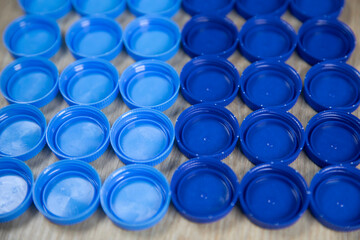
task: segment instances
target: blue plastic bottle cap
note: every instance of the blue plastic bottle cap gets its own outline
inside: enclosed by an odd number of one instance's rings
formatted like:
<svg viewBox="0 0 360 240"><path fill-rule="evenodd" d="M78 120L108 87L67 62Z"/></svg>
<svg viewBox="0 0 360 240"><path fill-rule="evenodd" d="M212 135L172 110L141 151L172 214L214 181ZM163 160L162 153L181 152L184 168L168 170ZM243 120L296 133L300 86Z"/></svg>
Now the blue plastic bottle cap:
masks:
<svg viewBox="0 0 360 240"><path fill-rule="evenodd" d="M177 13L180 8L181 2L181 0L127 0L127 4L129 8L129 9L135 16L152 15L158 15L166 17L171 17Z"/></svg>
<svg viewBox="0 0 360 240"><path fill-rule="evenodd" d="M297 49L298 53L303 60L312 65L322 61L329 60L347 61L354 49L356 41L355 36L351 29L345 24L335 19L329 19L313 19L309 20L302 25L298 33L299 40Z"/></svg>
<svg viewBox="0 0 360 240"><path fill-rule="evenodd" d="M305 141L304 129L299 120L293 115L291 113L280 110L270 109L260 109L248 115L241 124L240 131L240 143L242 151L249 161L256 165L264 163L277 163L290 164L297 158L303 148Z"/></svg>
<svg viewBox="0 0 360 240"><path fill-rule="evenodd" d="M126 0L100 0L102 1L96 0L71 0L74 8L80 15L85 16L98 15L102 15L106 16L110 18L115 18L119 16L125 10L126 6Z"/></svg>
<svg viewBox="0 0 360 240"><path fill-rule="evenodd" d="M352 231L360 229L360 209L359 205L360 199L360 170L352 167L338 166L330 166L323 169L316 174L312 180L310 187L310 190L312 194L310 205L310 209L314 217L325 226L336 231Z"/></svg>
<svg viewBox="0 0 360 240"><path fill-rule="evenodd" d="M315 0L317 1L311 0L292 0L290 4L290 10L293 15L301 21L305 21L312 18L318 17L337 18L340 14L344 6L345 2L344 0Z"/></svg>
<svg viewBox="0 0 360 240"><path fill-rule="evenodd" d="M124 32L124 43L128 54L136 61L147 59L154 59L166 61L173 57L177 52L179 48L181 35L178 25L170 19L158 16L145 16L143 17L137 18L128 24Z"/></svg>
<svg viewBox="0 0 360 240"><path fill-rule="evenodd" d="M119 24L110 18L98 16L90 17L83 18L74 23L68 30L66 34L65 40L67 45L73 56L77 59L89 57L102 58L109 61L113 59L121 52L123 43L122 38L123 33L121 28Z"/></svg>
<svg viewBox="0 0 360 240"><path fill-rule="evenodd" d="M255 167L245 174L240 185L240 202L242 210L247 217L255 224L263 228L278 229L287 227L295 223L307 209L310 201L311 195L306 182L302 176L295 170L287 165L279 164L263 164Z"/></svg>
<svg viewBox="0 0 360 240"><path fill-rule="evenodd" d="M177 98L180 86L180 82L178 74L172 66L159 60L144 60L133 64L126 69L122 74L119 81L119 87L123 100L130 109L144 107L164 111L172 106L175 102Z"/></svg>
<svg viewBox="0 0 360 240"><path fill-rule="evenodd" d="M49 58L56 54L61 45L61 34L60 29L56 21L43 16L27 15L16 19L8 25L3 34L3 41L5 46L11 55L15 58L37 56L41 56L47 58Z"/></svg>
<svg viewBox="0 0 360 240"><path fill-rule="evenodd" d="M340 164L356 166L360 163L360 119L351 114L342 111L326 110L315 115L309 122L306 128L306 142L305 149L308 156L312 161L320 167L324 167L330 165Z"/></svg>
<svg viewBox="0 0 360 240"><path fill-rule="evenodd" d="M53 117L48 126L46 134L46 140L50 149L60 159L76 159L88 162L94 161L102 155L109 145L110 131L110 125L105 115L99 110L91 106L75 105L62 110Z"/></svg>
<svg viewBox="0 0 360 240"><path fill-rule="evenodd" d="M17 158L23 161L29 160L38 154L42 150L45 145L46 120L42 112L37 108L31 105L23 104L13 104L0 109L0 157L12 157Z"/></svg>
<svg viewBox="0 0 360 240"><path fill-rule="evenodd" d="M35 15L41 15L46 17L50 17L56 19L60 18L64 16L70 12L71 8L71 4L70 0L45 1L43 0L18 0L18 2L20 6L23 10L25 12L28 14Z"/></svg>
<svg viewBox="0 0 360 240"><path fill-rule="evenodd" d="M111 144L116 154L123 163L128 164L137 163L146 164L154 166L160 163L168 157L172 149L175 135L173 125L169 118L164 114L156 110L150 109L141 108L129 111L119 117L114 124L111 130Z"/></svg>
<svg viewBox="0 0 360 240"><path fill-rule="evenodd" d="M226 106L234 100L238 92L240 77L236 67L230 62L223 58L214 56L200 56L192 60L185 65L180 75L180 78L182 94L187 101L191 104L203 103L211 103L223 106Z"/></svg>
<svg viewBox="0 0 360 240"><path fill-rule="evenodd" d="M191 221L202 223L214 222L224 217L232 210L238 199L239 187L239 182L236 175L230 167L216 159L203 157L189 160L182 164L175 172L171 181L172 202L181 215Z"/></svg>
<svg viewBox="0 0 360 240"><path fill-rule="evenodd" d="M169 185L163 174L154 168L143 164L133 164L121 168L113 172L106 180L101 190L101 204L104 211L109 218L119 227L129 230L141 230L149 228L158 223L166 214L170 202L171 194Z"/></svg>
<svg viewBox="0 0 360 240"><path fill-rule="evenodd" d="M292 54L296 47L298 39L295 31L291 25L278 17L271 16L267 17L255 17L247 21L243 26L239 34L239 43L240 51L244 57L248 59L251 63L260 60L277 60L286 61Z"/></svg>
<svg viewBox="0 0 360 240"><path fill-rule="evenodd" d="M57 67L50 61L44 58L38 57L30 57L28 58L21 58L14 61L5 68L1 74L0 83L0 89L2 94L9 103L21 103L30 104L39 107L45 106L55 98L58 92L58 81L59 75Z"/></svg>
<svg viewBox="0 0 360 240"><path fill-rule="evenodd" d="M99 204L101 184L101 180L96 170L90 164L77 160L63 160L50 165L41 172L37 179L33 189L33 200L36 207L43 215L55 224L66 225L75 224L83 221L90 217L97 209Z"/></svg>
<svg viewBox="0 0 360 240"><path fill-rule="evenodd" d="M185 52L192 58L197 56L204 55L213 55L220 56L226 58L230 56L235 52L238 41L238 31L236 26L229 18L213 15L197 15L189 20L185 25L182 31L182 45Z"/></svg>
<svg viewBox="0 0 360 240"><path fill-rule="evenodd" d="M352 112L356 110L360 103L360 73L353 67L344 63L333 61L327 61L329 62L320 63L311 68L308 72L304 81L304 97L308 104L315 110L319 112L325 110L333 109L336 110L342 110L348 112Z"/></svg>
<svg viewBox="0 0 360 240"><path fill-rule="evenodd" d="M265 60L263 61L259 61L252 64L244 70L240 80L240 85L241 89L240 94L243 100L253 111L261 108L273 108L287 111L293 107L297 101L302 89L302 79L294 68L282 62Z"/></svg>
<svg viewBox="0 0 360 240"><path fill-rule="evenodd" d="M114 65L107 61L99 58L97 59L89 58L79 60L69 65L61 74L59 82L59 86L61 94L69 105L86 105L95 107L101 109L111 104L116 98L118 94L118 86L119 74Z"/></svg>
<svg viewBox="0 0 360 240"><path fill-rule="evenodd" d="M237 11L243 18L247 19L251 18L255 16L261 16L268 15L275 16L279 17L284 14L288 7L289 1L290 0L260 0L256 1L252 0L236 0L236 4L235 7Z"/></svg>
<svg viewBox="0 0 360 240"><path fill-rule="evenodd" d="M235 0L216 0L208 1L204 2L203 0L182 0L182 4L184 11L193 16L195 15L202 14L215 14L221 16L225 16L233 9L235 2Z"/></svg>
<svg viewBox="0 0 360 240"><path fill-rule="evenodd" d="M232 153L238 140L239 124L235 116L228 110L225 107L204 103L191 106L181 113L176 122L175 131L178 147L183 154L189 158L199 157L203 156L204 157L215 158L220 160L224 159Z"/></svg>
<svg viewBox="0 0 360 240"><path fill-rule="evenodd" d="M23 162L17 159L11 158L1 158L0 163L0 223L10 221L18 217L26 211L32 202L31 192L34 180L33 175L29 167Z"/></svg>

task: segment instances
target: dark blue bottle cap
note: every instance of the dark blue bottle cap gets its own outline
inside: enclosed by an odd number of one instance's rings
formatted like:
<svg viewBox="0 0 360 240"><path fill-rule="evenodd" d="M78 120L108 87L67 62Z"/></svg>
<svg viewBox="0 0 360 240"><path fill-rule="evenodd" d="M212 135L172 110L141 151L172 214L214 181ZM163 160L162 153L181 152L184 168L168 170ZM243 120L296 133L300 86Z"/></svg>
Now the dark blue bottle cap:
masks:
<svg viewBox="0 0 360 240"><path fill-rule="evenodd" d="M243 26L239 34L239 43L240 51L244 57L248 59L251 63L260 60L277 60L286 61L292 54L296 47L298 39L295 31L291 25L278 17L271 16L265 17L255 17L247 21Z"/></svg>
<svg viewBox="0 0 360 240"><path fill-rule="evenodd" d="M267 15L271 16L275 16L279 17L284 14L287 9L289 4L289 0L262 0L258 1L250 0L236 0L236 2L235 6L237 11L243 18L247 19L251 18L255 16L263 16Z"/></svg>
<svg viewBox="0 0 360 240"><path fill-rule="evenodd" d="M121 52L123 43L122 36L123 35L122 30L119 24L110 18L98 16L89 17L83 18L74 23L67 31L65 39L67 46L74 57L77 59L89 57L102 58L109 61L113 59Z"/></svg>
<svg viewBox="0 0 360 240"><path fill-rule="evenodd" d="M353 167L339 166L329 166L319 171L313 178L310 186L310 190L312 194L310 205L310 209L314 217L325 226L336 231L352 231L360 229L360 209L359 205L360 199L360 170Z"/></svg>
<svg viewBox="0 0 360 240"><path fill-rule="evenodd" d="M310 201L311 195L306 182L302 176L295 170L287 165L279 164L263 164L255 167L245 174L240 185L240 202L242 210L247 217L255 224L263 228L278 229L287 227L295 223L307 209Z"/></svg>
<svg viewBox="0 0 360 240"><path fill-rule="evenodd" d="M297 158L304 146L305 138L304 129L299 120L293 115L291 113L280 110L270 109L260 109L248 115L241 124L240 131L240 141L241 149L244 154L252 163L256 165L264 163L277 163L290 164Z"/></svg>
<svg viewBox="0 0 360 240"><path fill-rule="evenodd" d="M80 15L84 16L101 15L106 16L110 18L115 18L119 16L125 10L126 6L126 0L100 0L102 1L96 0L71 0L74 8Z"/></svg>
<svg viewBox="0 0 360 240"><path fill-rule="evenodd" d="M183 49L191 58L202 55L211 55L220 56L226 58L230 56L235 52L238 41L238 31L236 25L228 18L215 15L197 15L189 20L185 25L182 31L182 37L181 35Z"/></svg>
<svg viewBox="0 0 360 240"><path fill-rule="evenodd" d="M196 58L195 58L186 64L182 70L180 77L181 88L183 97L191 104L203 103L211 103L223 106L226 106L234 100L238 92L240 77L236 67L229 61L223 58L215 56L201 56Z"/></svg>
<svg viewBox="0 0 360 240"><path fill-rule="evenodd" d="M360 72L351 66L341 62L335 61L326 61L328 62L319 63L310 69L307 74L304 81L304 98L311 107L318 112L331 109L352 112L356 110L360 103Z"/></svg>
<svg viewBox="0 0 360 240"><path fill-rule="evenodd" d="M29 160L38 154L42 150L45 145L46 120L42 112L37 108L31 105L23 104L13 104L0 109L0 157L12 157L17 158L23 161Z"/></svg>
<svg viewBox="0 0 360 240"><path fill-rule="evenodd" d="M290 66L282 62L278 61L265 60L263 61L259 61L252 64L244 70L240 80L240 85L241 89L240 94L243 100L253 111L261 108L270 108L279 109L287 111L293 107L297 101L302 89L302 81L297 71Z"/></svg>
<svg viewBox="0 0 360 240"><path fill-rule="evenodd" d="M184 11L193 16L195 15L202 14L215 14L221 16L225 16L233 9L235 2L235 0L217 0L207 1L205 2L201 0L182 0L182 4Z"/></svg>
<svg viewBox="0 0 360 240"><path fill-rule="evenodd" d="M50 165L41 172L37 179L33 189L33 200L36 207L44 216L55 224L68 225L79 223L89 218L97 209L99 204L101 184L101 180L96 170L90 164L77 160L63 160Z"/></svg>
<svg viewBox="0 0 360 240"><path fill-rule="evenodd" d="M176 122L175 129L175 134L180 151L189 158L202 157L216 158L216 159L220 160L224 159L232 153L239 138L239 124L235 116L228 110L225 107L204 103L191 106L181 113Z"/></svg>
<svg viewBox="0 0 360 240"><path fill-rule="evenodd" d="M28 209L32 202L32 189L34 180L33 175L30 168L23 162L17 159L11 158L0 158L0 163L0 223L10 221L18 217L24 213Z"/></svg>
<svg viewBox="0 0 360 240"><path fill-rule="evenodd" d="M239 189L239 182L236 175L229 166L224 163L212 158L203 157L189 160L184 163L175 171L171 181L172 202L181 215L191 221L202 223L207 223L214 222L224 217L232 210L238 199Z"/></svg>
<svg viewBox="0 0 360 240"><path fill-rule="evenodd" d="M290 10L293 15L301 21L304 22L310 19L318 17L337 18L340 14L344 6L345 2L344 0L315 0L317 1L309 0L292 0L290 4Z"/></svg>
<svg viewBox="0 0 360 240"><path fill-rule="evenodd" d="M51 1L37 0L18 0L18 2L20 6L23 10L25 12L28 14L35 15L41 15L46 17L50 17L56 19L63 17L71 11L71 4L70 0Z"/></svg>
<svg viewBox="0 0 360 240"><path fill-rule="evenodd" d="M69 105L86 105L95 107L101 109L111 104L116 98L118 94L118 86L119 74L114 65L107 61L99 58L90 58L86 59L82 59L75 62L66 67L62 73L59 80L59 88L62 95Z"/></svg>
<svg viewBox="0 0 360 240"><path fill-rule="evenodd" d="M0 83L0 90L6 100L10 103L19 103L30 104L39 107L45 106L55 98L58 92L58 81L59 75L58 70L54 63L42 57L30 57L26 58L21 58L14 61L5 68L1 74Z"/></svg>
<svg viewBox="0 0 360 240"><path fill-rule="evenodd" d="M114 124L111 130L111 144L116 154L124 164L131 164L136 163L147 164L153 166L159 164L167 158L172 149L175 136L173 124L166 115L156 110L151 109L139 108L127 112L119 117Z"/></svg>
<svg viewBox="0 0 360 240"><path fill-rule="evenodd" d="M104 211L109 218L119 227L129 230L141 230L149 228L158 223L166 214L170 202L171 194L168 182L163 174L155 168L142 164L133 164L121 168L113 172L106 180L101 190L101 204Z"/></svg>
<svg viewBox="0 0 360 240"><path fill-rule="evenodd" d="M360 163L360 119L349 113L347 113L342 111L328 110L319 113L312 118L307 125L305 133L306 137L306 142L305 149L308 156L312 161L320 167L324 167L330 165L340 164L356 166Z"/></svg>
<svg viewBox="0 0 360 240"><path fill-rule="evenodd" d="M5 46L11 55L15 58L25 57L40 56L47 58L50 58L57 53L61 45L61 34L60 29L55 20L43 16L27 15L16 19L8 25L3 34L3 41Z"/></svg>
<svg viewBox="0 0 360 240"><path fill-rule="evenodd" d="M178 74L172 66L162 61L152 59L154 60L144 60L133 64L126 69L122 74L119 81L119 87L123 100L130 109L137 108L149 108L164 111L172 106L175 102L177 98L180 86L180 82Z"/></svg>
<svg viewBox="0 0 360 240"><path fill-rule="evenodd" d="M178 25L172 20L164 17L156 16L146 16L137 18L128 24L124 32L124 43L128 54L136 61L147 59L154 59L166 61L173 57L177 52L179 48L181 35Z"/></svg>
<svg viewBox="0 0 360 240"><path fill-rule="evenodd" d="M349 26L335 19L326 19L328 18L320 19L317 18L309 20L303 24L299 30L298 35L299 40L297 49L298 53L303 60L312 65L322 61L330 60L347 61L354 49L356 41L355 36Z"/></svg>
<svg viewBox="0 0 360 240"><path fill-rule="evenodd" d="M76 105L62 110L53 117L48 126L46 134L46 140L50 149L60 159L76 159L88 162L94 161L102 155L109 145L110 131L110 125L105 115L98 109L90 106Z"/></svg>
<svg viewBox="0 0 360 240"><path fill-rule="evenodd" d="M135 16L152 15L157 15L167 17L171 17L177 13L180 8L181 2L181 0L150 0L152 1L146 0L127 0L127 4L129 9Z"/></svg>

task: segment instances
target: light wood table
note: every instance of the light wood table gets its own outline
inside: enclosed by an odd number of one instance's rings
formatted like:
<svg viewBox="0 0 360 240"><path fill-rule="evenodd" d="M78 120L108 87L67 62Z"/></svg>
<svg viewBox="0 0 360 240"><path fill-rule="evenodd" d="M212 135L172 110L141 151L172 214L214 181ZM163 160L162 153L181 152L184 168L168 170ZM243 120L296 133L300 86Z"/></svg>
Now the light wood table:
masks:
<svg viewBox="0 0 360 240"><path fill-rule="evenodd" d="M299 221L291 227L280 230L267 230L260 228L253 224L245 217L237 205L226 217L219 221L211 224L197 224L184 219L171 204L169 210L161 222L151 229L138 232L125 231L115 226L104 213L100 206L93 216L84 222L71 226L59 226L50 222L32 206L20 217L8 223L0 224L0 240L11 239L28 239L39 240L84 239L88 240L99 239L167 239L210 239L248 239L274 240L289 239L313 239L319 240L352 239L356 240L360 239L360 231L348 233L335 232L324 227L313 218L308 210ZM99 173L103 182L112 171L124 166L110 147L101 158L91 163ZM360 40L360 0L348 0L340 19L349 25ZM24 14L15 0L0 0L0 32L2 33L7 25L14 19ZM47 166L59 160L51 152L46 146L41 153L25 163L32 169L35 177ZM247 171L253 166L244 156L237 147L234 152L224 161L234 170L240 180ZM156 168L166 175L167 179L170 181L174 171L179 165L187 160L175 146L170 156ZM319 168L309 160L302 152L296 161L290 165L300 172L309 183ZM315 115L315 111L310 108L301 96L295 106L290 110L305 126L311 117ZM111 105L103 110L112 125L121 114L129 110L119 96ZM59 94L51 103L40 109L45 115L48 122L59 111L67 107L66 103ZM57 66L60 72L74 60L63 41L62 49L51 59ZM237 97L227 108L232 111L240 122L252 111ZM190 106L180 95L174 106L165 112L174 123L181 112ZM298 71L303 79L309 67L295 52L287 62ZM124 50L116 59L112 61L120 73L134 62ZM182 67L191 59L181 50L169 62L180 73ZM229 59L237 68L240 73L250 64L237 50ZM59 21L63 36L71 24L80 17L74 11ZM0 71L13 60L2 44L0 44ZM348 63L360 70L360 46L358 42L357 47ZM191 18L181 9L173 19L182 27ZM126 10L117 20L123 28L135 17ZM288 12L283 16L297 31L302 24ZM240 29L245 21L234 11L228 15ZM2 107L8 104L1 95L0 106ZM360 118L360 111L356 110L353 114Z"/></svg>

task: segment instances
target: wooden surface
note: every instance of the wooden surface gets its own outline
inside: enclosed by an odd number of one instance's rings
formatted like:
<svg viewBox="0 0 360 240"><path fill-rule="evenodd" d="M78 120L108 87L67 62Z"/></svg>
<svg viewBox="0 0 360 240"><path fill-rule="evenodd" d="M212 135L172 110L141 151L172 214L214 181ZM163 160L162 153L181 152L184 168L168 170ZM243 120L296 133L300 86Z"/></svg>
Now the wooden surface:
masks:
<svg viewBox="0 0 360 240"><path fill-rule="evenodd" d="M308 210L297 223L288 228L280 230L266 230L258 227L250 222L241 212L237 205L223 220L210 224L197 224L186 220L170 205L169 210L161 222L151 229L139 232L132 232L123 230L117 227L109 220L100 207L88 220L73 226L61 226L53 224L46 219L32 206L19 218L8 223L0 224L0 240L11 239L32 239L36 240L69 239L123 239L219 239L259 239L264 240L271 239L275 240L288 239L324 239L328 240L343 239L360 239L360 231L348 233L343 233L332 231L324 227L314 219ZM124 165L110 148L102 157L91 163L99 173L103 182L111 172ZM340 19L349 25L360 40L360 0L348 0ZM0 0L0 33L14 19L24 14L14 0ZM41 153L25 163L32 169L35 178L47 166L58 160L46 146ZM242 154L237 147L234 152L224 161L234 170L240 180L247 171L253 166ZM156 168L166 175L169 182L175 169L187 159L174 147L170 156ZM309 183L319 168L308 159L302 152L296 161L290 165L299 171ZM291 111L305 126L315 112L309 107L301 96L295 106ZM103 110L112 125L121 114L129 110L119 96L111 105ZM51 103L40 109L45 115L48 122L59 111L67 107L66 103L59 94ZM62 49L51 59L57 66L60 72L74 60L63 41ZM227 108L234 113L240 123L252 111L237 97ZM165 112L174 123L181 112L190 106L180 95L175 104ZM310 66L303 62L295 52L287 62L298 71L303 79ZM125 68L134 62L124 51L112 62L121 74ZM182 67L191 59L181 50L169 62L180 73ZM74 12L70 12L65 18L58 20L63 36L71 24L80 17ZM229 59L237 68L240 73L249 65L248 61L236 51ZM0 46L0 71L13 60L1 43ZM360 70L360 48L359 42L352 56L348 63ZM181 28L191 18L181 9L173 18ZM127 10L117 20L123 28L134 18ZM283 16L297 31L302 24L288 12ZM234 11L228 15L240 29L245 21ZM0 108L8 104L1 95L0 100ZM353 114L360 118L360 111L356 110Z"/></svg>

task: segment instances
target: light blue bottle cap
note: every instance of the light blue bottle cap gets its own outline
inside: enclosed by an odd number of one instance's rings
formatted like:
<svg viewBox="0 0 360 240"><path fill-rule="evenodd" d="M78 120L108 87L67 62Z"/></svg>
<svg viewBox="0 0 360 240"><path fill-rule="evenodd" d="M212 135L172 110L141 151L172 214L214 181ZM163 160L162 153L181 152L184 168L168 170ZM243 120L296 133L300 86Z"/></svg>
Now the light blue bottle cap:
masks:
<svg viewBox="0 0 360 240"><path fill-rule="evenodd" d="M104 211L109 218L118 226L127 230L141 230L149 228L158 223L166 214L170 202L171 194L168 182L162 173L152 167L141 164L133 164L121 168L113 172L106 180L101 190L101 204Z"/></svg>
<svg viewBox="0 0 360 240"><path fill-rule="evenodd" d="M135 16L152 15L157 15L167 17L171 17L177 13L180 8L181 2L181 0L127 0L127 4L129 9Z"/></svg>
<svg viewBox="0 0 360 240"><path fill-rule="evenodd" d="M8 25L3 34L3 41L5 46L9 52L14 58L39 56L47 58L50 58L57 53L61 45L61 34L60 29L55 20L43 16L27 15L16 19Z"/></svg>
<svg viewBox="0 0 360 240"><path fill-rule="evenodd" d="M174 128L172 123L166 115L156 110L150 109L141 108L129 111L119 117L114 124L111 130L111 144L116 154L123 163L128 164L137 163L146 164L154 166L160 163L166 159L172 150L174 139Z"/></svg>
<svg viewBox="0 0 360 240"><path fill-rule="evenodd" d="M144 17L137 18L128 24L124 32L124 43L128 54L136 61L147 59L154 59L166 61L172 58L177 52L179 48L181 36L180 30L177 24L172 20L164 17L156 16L142 16Z"/></svg>
<svg viewBox="0 0 360 240"><path fill-rule="evenodd" d="M143 107L155 109L160 111L164 111L171 107L175 102L177 98L180 86L180 82L178 74L172 66L159 60L144 60L133 64L126 69L122 74L119 81L119 87L121 95L125 103L130 109Z"/></svg>
<svg viewBox="0 0 360 240"><path fill-rule="evenodd" d="M0 89L2 94L9 103L17 103L30 104L39 107L45 106L55 98L58 92L58 81L59 75L58 70L54 63L44 58L38 57L29 57L27 58L21 58L14 61L5 68L1 74L0 83Z"/></svg>
<svg viewBox="0 0 360 240"><path fill-rule="evenodd" d="M60 159L76 159L88 162L94 161L102 155L109 145L110 131L110 125L105 115L98 109L90 106L76 105L77 106L72 106L62 110L53 117L48 126L46 134L46 140L50 149Z"/></svg>
<svg viewBox="0 0 360 240"><path fill-rule="evenodd" d="M56 19L60 18L64 16L70 12L72 7L71 4L70 0L51 0L47 1L41 0L18 0L18 2L23 11L30 15L41 15L46 17L50 17Z"/></svg>
<svg viewBox="0 0 360 240"><path fill-rule="evenodd" d="M89 218L97 209L99 204L101 184L101 180L96 170L90 164L77 160L63 160L50 165L41 172L36 181L33 190L33 200L36 207L44 216L55 224L64 225L69 225L81 222Z"/></svg>
<svg viewBox="0 0 360 240"><path fill-rule="evenodd" d="M28 209L32 202L32 189L34 180L33 175L30 168L23 162L17 159L11 158L1 158L0 161L0 223L10 221L18 217L24 213Z"/></svg>
<svg viewBox="0 0 360 240"><path fill-rule="evenodd" d="M25 161L30 159L37 155L42 150L45 145L46 120L42 112L37 108L31 105L23 104L13 104L0 109L0 157L13 157Z"/></svg>
<svg viewBox="0 0 360 240"><path fill-rule="evenodd" d="M115 18L119 16L125 10L126 6L126 0L75 0L71 0L74 8L80 15L85 16L102 15L106 16L110 18Z"/></svg>
<svg viewBox="0 0 360 240"><path fill-rule="evenodd" d="M82 59L75 62L66 67L62 73L59 80L59 89L66 102L70 105L86 105L95 107L101 109L106 107L112 103L116 98L118 94L118 86L119 74L114 65L107 61L99 58L97 59L90 58L86 59Z"/></svg>

